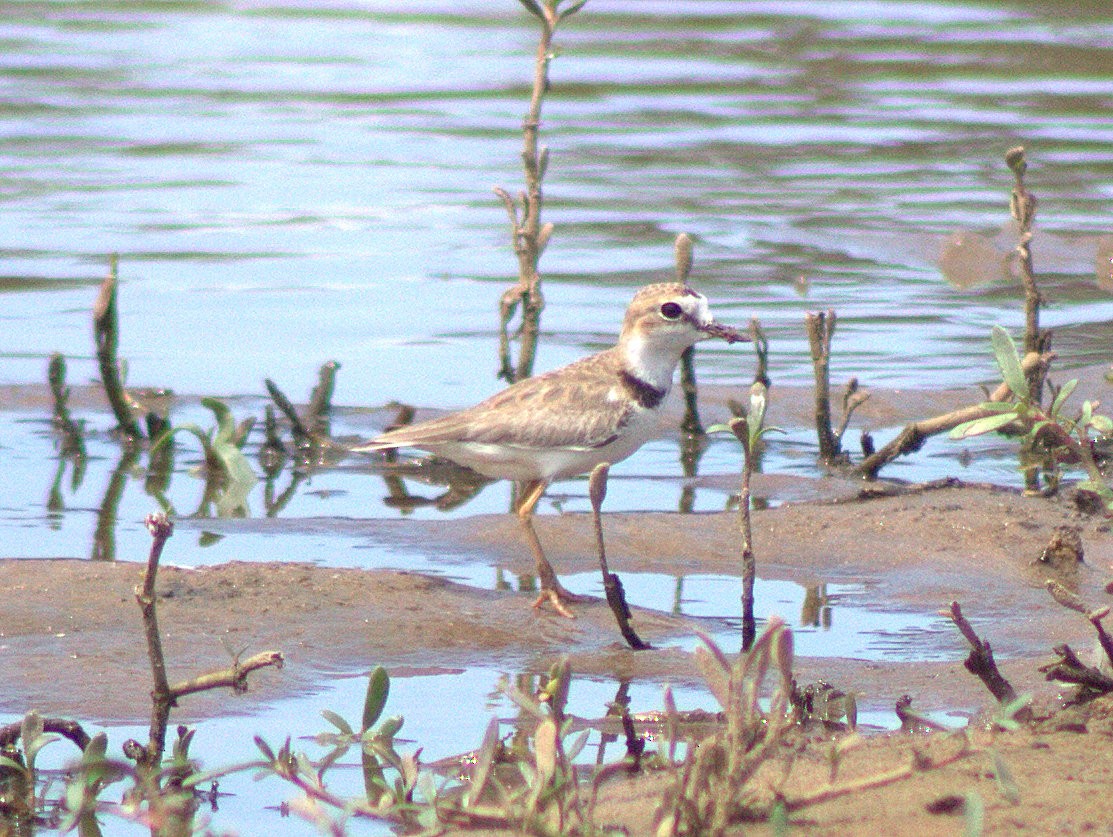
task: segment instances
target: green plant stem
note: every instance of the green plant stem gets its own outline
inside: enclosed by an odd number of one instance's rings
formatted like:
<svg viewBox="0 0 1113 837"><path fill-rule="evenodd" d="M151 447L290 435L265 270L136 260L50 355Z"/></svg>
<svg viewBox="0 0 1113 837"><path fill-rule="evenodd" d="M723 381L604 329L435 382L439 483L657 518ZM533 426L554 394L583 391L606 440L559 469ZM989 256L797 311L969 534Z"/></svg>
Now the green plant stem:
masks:
<svg viewBox="0 0 1113 837"><path fill-rule="evenodd" d="M117 358L118 336L117 289L118 281L118 259L114 254L110 261L110 272L102 284L93 308L94 337L100 374L105 393L117 422L119 432L126 437L133 439L142 438L142 433L134 414L135 403L128 394L121 380Z"/></svg>
<svg viewBox="0 0 1113 837"><path fill-rule="evenodd" d="M739 515L739 522L742 541L742 651L750 651L756 638L755 597L756 562L752 540L751 503L751 483L752 467L749 454L747 451L741 481Z"/></svg>

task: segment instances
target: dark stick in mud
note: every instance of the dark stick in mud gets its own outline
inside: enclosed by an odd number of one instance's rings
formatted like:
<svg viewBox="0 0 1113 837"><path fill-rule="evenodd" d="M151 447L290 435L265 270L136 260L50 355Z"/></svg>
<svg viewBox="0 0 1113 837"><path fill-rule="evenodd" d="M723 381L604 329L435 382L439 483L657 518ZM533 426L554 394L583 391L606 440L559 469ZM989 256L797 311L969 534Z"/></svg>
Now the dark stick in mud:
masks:
<svg viewBox="0 0 1113 837"><path fill-rule="evenodd" d="M631 613L625 598L624 590L618 575L610 572L607 564L602 526L601 507L606 494L606 484L609 471L609 463L601 463L593 469L589 478L589 494L593 512L593 516L597 545L607 602L614 614L621 633L631 648L635 650L644 650L653 647L641 639L630 624Z"/></svg>
<svg viewBox="0 0 1113 837"><path fill-rule="evenodd" d="M830 391L829 374L831 341L838 321L834 310L823 312L808 312L805 316L805 323L808 336L815 381L815 423L819 448L819 458L822 463L832 464L839 460L842 453L840 444L832 428L830 404Z"/></svg>
<svg viewBox="0 0 1113 837"><path fill-rule="evenodd" d="M1008 704L1015 700L1017 695L1011 684L999 671L989 642L980 638L964 616L958 601L952 601L948 609L940 614L950 618L971 646L971 651L964 663L965 668L979 678L999 703ZM1031 709L1025 705L1013 716L1020 721L1031 720Z"/></svg>

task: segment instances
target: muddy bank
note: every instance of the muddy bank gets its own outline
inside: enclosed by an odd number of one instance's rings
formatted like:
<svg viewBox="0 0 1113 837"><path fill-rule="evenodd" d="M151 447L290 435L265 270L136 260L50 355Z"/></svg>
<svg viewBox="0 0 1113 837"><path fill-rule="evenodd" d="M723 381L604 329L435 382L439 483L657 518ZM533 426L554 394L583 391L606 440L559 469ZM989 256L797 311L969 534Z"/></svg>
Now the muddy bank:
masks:
<svg viewBox="0 0 1113 837"><path fill-rule="evenodd" d="M559 654L570 654L577 673L699 683L689 655L675 648L633 654L622 646L610 612L602 602L579 605L575 621L533 610L527 593L477 589L442 578L396 571L322 568L293 561L267 564L240 562L200 569L162 568L159 579L161 625L172 680L227 664L230 651L282 650L289 663L282 672L262 672L247 697L195 696L182 705L180 719L201 718L303 691L330 674L361 672L378 663L400 670L494 665L508 670L543 669ZM1056 642L1087 650L1093 639L1082 619L1054 603L1043 588L1045 578L1055 576L1094 604L1107 598L1102 589L1113 565L1113 536L1104 520L1080 516L1068 504L984 488L951 487L854 502L788 505L754 514L760 575L805 583L865 582L878 607L930 613L957 598L978 629L992 641L1007 675L1016 677L1018 688L1052 694L1035 669ZM134 563L8 560L0 562L0 595L5 603L0 629L0 709L16 714L34 706L44 713L101 721L142 721L150 677L133 591L143 568ZM609 562L616 572L737 574L737 516L721 514L620 514L604 516ZM825 658L799 661L800 680L825 679L861 693L864 706L885 707L907 691L923 709L976 709L990 698L954 656L953 661L904 663ZM453 521L328 521L331 529L402 547L420 542L426 553L467 554L516 574L530 572L514 519L500 515ZM559 573L586 572L597 567L590 518L584 514L539 517L538 530ZM1059 526L1080 531L1087 560L1063 572L1036 561ZM651 643L691 633L691 620L638 608L634 625ZM170 540L166 561L187 542ZM723 627L702 619L705 630Z"/></svg>

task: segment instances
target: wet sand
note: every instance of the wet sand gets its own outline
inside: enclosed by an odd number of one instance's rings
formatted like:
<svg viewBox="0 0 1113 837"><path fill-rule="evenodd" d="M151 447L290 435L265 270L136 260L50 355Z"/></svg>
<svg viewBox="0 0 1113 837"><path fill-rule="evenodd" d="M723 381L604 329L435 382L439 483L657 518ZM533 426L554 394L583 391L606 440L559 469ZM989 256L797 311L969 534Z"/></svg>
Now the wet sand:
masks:
<svg viewBox="0 0 1113 837"><path fill-rule="evenodd" d="M231 651L281 650L288 660L285 670L259 672L246 699L214 694L189 697L173 719L182 723L305 690L330 673L365 671L376 663L401 672L485 664L540 671L564 653L577 673L699 684L691 655L675 648L636 652L625 649L605 603L577 604L575 621L531 608L526 593L483 590L416 573L323 568L292 562L236 563L200 569L161 568L159 614L172 681L227 664ZM755 543L761 577L808 582L864 581L885 606L930 612L958 599L981 634L992 642L1017 690L1051 706L1060 690L1036 671L1059 642L1087 652L1094 639L1084 619L1054 603L1042 585L1054 576L1094 606L1109 600L1103 588L1113 571L1113 538L1107 520L1081 515L1067 500L1049 500L991 488L950 485L861 500L786 505L754 514ZM150 679L134 593L142 572L141 564L63 561L0 560L0 593L5 604L0 646L0 709L17 714L33 706L43 713L100 722L145 720ZM1109 722L1098 720L1089 733L1047 731L1013 736L1001 747L1017 761L1023 801L1016 807L1003 802L986 779L985 755L848 801L806 811L800 822L811 833L884 832L908 821L930 828L961 830L961 821L923 813L923 802L948 787L957 794L976 788L986 802L989 829L1083 830L1085 823L1105 824L1104 797L1092 789L1113 776ZM736 575L739 546L736 513L708 514L614 514L603 517L611 570ZM799 658L796 668L800 683L821 679L862 694L864 702L891 706L901 694L912 694L917 709L989 709L992 697L958 660L912 663ZM512 573L529 573L516 522L507 514L450 521L335 521L336 526L398 542L420 540L429 554L466 552ZM597 567L590 516L573 514L538 518L539 532L559 573L582 572ZM1086 562L1060 569L1037 561L1057 530L1065 526L1080 532ZM636 822L660 777L608 790L615 817ZM690 633L691 621L638 608L635 600L635 628L650 642ZM874 736L856 757L873 766L907 757L907 736ZM808 782L807 762L822 749L809 748L792 780ZM172 562L176 541L170 539L164 559Z"/></svg>

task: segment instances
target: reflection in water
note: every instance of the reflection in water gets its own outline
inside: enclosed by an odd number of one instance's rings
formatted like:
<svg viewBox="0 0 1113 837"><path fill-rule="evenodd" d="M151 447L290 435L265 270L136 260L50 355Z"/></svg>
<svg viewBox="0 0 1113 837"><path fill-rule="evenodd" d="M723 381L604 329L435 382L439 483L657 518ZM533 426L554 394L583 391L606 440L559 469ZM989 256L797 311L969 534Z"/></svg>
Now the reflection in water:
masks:
<svg viewBox="0 0 1113 837"><path fill-rule="evenodd" d="M281 469L274 471L268 472L264 481L264 505L266 516L270 518L275 518L282 512L296 495L298 487L309 478L309 474L300 470L292 469L289 484L279 493L275 495L277 476L281 473Z"/></svg>
<svg viewBox="0 0 1113 837"><path fill-rule="evenodd" d="M805 594L801 610L800 625L818 627L828 630L832 627L832 616L833 610L828 597L826 583L805 587Z"/></svg>
<svg viewBox="0 0 1113 837"><path fill-rule="evenodd" d="M685 481L682 488L678 511L682 514L689 514L693 512L695 507L696 493L695 486L692 481L698 474L698 464L709 444L709 440L706 434L701 433L685 433L681 435L680 463Z"/></svg>
<svg viewBox="0 0 1113 837"><path fill-rule="evenodd" d="M386 461L376 469L386 484L388 494L383 499L383 504L407 514L420 507L433 507L443 511L449 511L463 506L494 481L470 469L438 457L425 457L401 462ZM407 486L407 479L426 485L447 487L445 491L432 497L412 494Z"/></svg>
<svg viewBox="0 0 1113 837"><path fill-rule="evenodd" d="M61 525L61 514L65 509L61 485L67 463L72 463L71 491L76 492L81 485L86 471L87 457L82 423L74 421L68 409L69 389L66 385L66 365L64 357L57 352L51 356L48 368L48 381L53 400L52 424L58 451L58 464L46 503L49 525L57 530Z"/></svg>
<svg viewBox="0 0 1113 837"><path fill-rule="evenodd" d="M102 500L98 508L97 523L93 538L92 560L114 561L116 557L115 529L117 521L117 510L127 482L128 475L137 463L141 450L140 444L135 441L121 443L120 458L111 474Z"/></svg>

